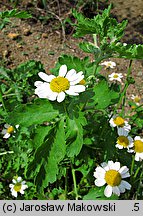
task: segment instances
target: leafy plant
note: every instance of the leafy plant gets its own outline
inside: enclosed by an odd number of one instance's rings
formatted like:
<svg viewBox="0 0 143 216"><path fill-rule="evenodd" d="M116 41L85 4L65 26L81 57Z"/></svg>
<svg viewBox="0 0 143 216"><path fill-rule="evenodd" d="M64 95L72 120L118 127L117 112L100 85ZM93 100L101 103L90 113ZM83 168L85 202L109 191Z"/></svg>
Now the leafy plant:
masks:
<svg viewBox="0 0 143 216"><path fill-rule="evenodd" d="M5 26L6 25L11 22L10 19L11 18L16 18L25 19L32 18L32 15L25 11L17 11L17 9L11 9L13 10L9 10L1 12L0 13L0 29L3 29Z"/></svg>
<svg viewBox="0 0 143 216"><path fill-rule="evenodd" d="M138 199L142 198L142 190L141 186L142 178L142 155L138 154L143 152L143 141L141 137L143 110L142 105L136 105L132 116L132 109L126 112L125 108L126 96L126 92L131 83L133 83L131 76L131 70L133 59L142 59L143 45L136 45L124 44L120 42L127 24L127 20L119 23L110 16L111 5L100 14L91 19L85 17L77 11L73 10L73 14L76 19L74 37L82 37L86 35L91 35L94 41L83 41L78 45L82 50L90 55L82 59L75 56L67 55L61 55L56 63L55 68L51 69L51 75L45 75L43 65L39 62L32 60L22 64L12 70L1 68L0 75L2 82L0 95L0 99L2 104L0 114L2 122L1 127L6 127L5 122L12 126L6 131L7 135L1 136L3 143L0 150L1 164L0 168L1 172L1 188L5 188L5 179L8 179L8 184L13 177L11 170L16 174L23 175L27 179L29 186L25 193L25 199L33 198L42 199L82 199L84 200L117 199L121 192L121 199ZM110 76L101 74L101 70L104 64L103 60L110 58L109 57L130 59L127 75L124 79L124 85L121 87L121 81L122 75L117 73L111 74ZM5 190L1 194L6 200L9 196ZM122 177L130 177L129 183L122 181ZM104 185L103 182L109 186L97 187ZM4 136L9 136L9 139L4 139ZM131 147L133 154L129 153ZM129 118L129 123L124 119ZM124 196L125 189L128 189ZM111 67L111 63L106 66ZM133 140L130 136L135 136ZM34 95L38 95L39 99ZM19 125L18 129L15 125ZM135 149L139 148L139 152ZM93 55L92 59L89 58Z"/></svg>

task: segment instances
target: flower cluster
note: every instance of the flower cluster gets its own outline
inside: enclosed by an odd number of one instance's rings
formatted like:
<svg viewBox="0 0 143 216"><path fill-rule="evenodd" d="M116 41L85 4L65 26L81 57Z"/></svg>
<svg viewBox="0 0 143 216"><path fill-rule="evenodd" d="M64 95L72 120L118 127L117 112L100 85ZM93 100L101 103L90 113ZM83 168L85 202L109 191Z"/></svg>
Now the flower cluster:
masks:
<svg viewBox="0 0 143 216"><path fill-rule="evenodd" d="M129 134L129 133L131 129L131 125L129 125L127 121L120 116L113 116L110 120L109 122L111 127L117 127L117 129L118 137L116 143L116 147L120 149L127 148L127 152L131 153L135 153L135 160L138 161L142 161L143 159L143 138L142 138L139 136L135 136L134 140Z"/></svg>

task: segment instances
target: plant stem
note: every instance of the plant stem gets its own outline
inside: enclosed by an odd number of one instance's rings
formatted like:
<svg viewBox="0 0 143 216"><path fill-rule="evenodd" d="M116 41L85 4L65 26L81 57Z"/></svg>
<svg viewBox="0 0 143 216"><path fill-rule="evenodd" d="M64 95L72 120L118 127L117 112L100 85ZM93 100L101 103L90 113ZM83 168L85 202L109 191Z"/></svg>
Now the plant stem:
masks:
<svg viewBox="0 0 143 216"><path fill-rule="evenodd" d="M132 160L131 169L131 176L133 174L134 164L135 160L135 156L132 156Z"/></svg>
<svg viewBox="0 0 143 216"><path fill-rule="evenodd" d="M2 93L1 86L0 88L0 100L2 103L3 107L5 111L6 112L7 112L3 98Z"/></svg>
<svg viewBox="0 0 143 216"><path fill-rule="evenodd" d="M79 195L78 194L76 181L75 170L73 167L73 165L71 163L72 174L74 186L74 191L76 196L76 200L78 200Z"/></svg>
<svg viewBox="0 0 143 216"><path fill-rule="evenodd" d="M6 151L8 152L4 152L0 153L0 156L3 155L7 154L11 154L15 152L13 151Z"/></svg>
<svg viewBox="0 0 143 216"><path fill-rule="evenodd" d="M66 167L66 171L65 182L65 201L67 198L67 191L68 181L67 176L68 178L68 169Z"/></svg>
<svg viewBox="0 0 143 216"><path fill-rule="evenodd" d="M127 89L130 84L128 80L129 77L131 73L131 69L133 60L130 60L129 66L128 69L127 76L124 88L123 89L118 103L114 111L114 115L115 114L117 110L117 108L118 110L121 105L122 104L122 114L124 112L125 104L125 97ZM123 102L123 105L122 103Z"/></svg>

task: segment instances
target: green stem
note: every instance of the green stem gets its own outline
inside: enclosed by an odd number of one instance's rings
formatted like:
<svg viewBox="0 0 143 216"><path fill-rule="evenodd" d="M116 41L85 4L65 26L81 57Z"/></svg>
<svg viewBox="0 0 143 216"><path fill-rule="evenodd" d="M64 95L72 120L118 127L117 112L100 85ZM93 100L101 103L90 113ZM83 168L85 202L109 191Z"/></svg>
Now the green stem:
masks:
<svg viewBox="0 0 143 216"><path fill-rule="evenodd" d="M66 171L65 182L65 201L67 198L67 191L68 181L67 176L68 178L68 169L66 167Z"/></svg>
<svg viewBox="0 0 143 216"><path fill-rule="evenodd" d="M0 100L2 103L3 107L5 111L6 112L7 112L3 98L2 93L1 86L0 88Z"/></svg>
<svg viewBox="0 0 143 216"><path fill-rule="evenodd" d="M138 167L134 175L134 178L136 178L136 176L137 176L139 171L141 167Z"/></svg>
<svg viewBox="0 0 143 216"><path fill-rule="evenodd" d="M132 177L134 167L135 157L136 156L132 156L132 160L131 169L131 175Z"/></svg>
<svg viewBox="0 0 143 216"><path fill-rule="evenodd" d="M128 80L129 77L131 73L132 64L133 60L130 60L129 66L128 69L127 76L124 88L123 89L118 103L114 111L114 115L115 114L117 110L118 110L122 103L122 114L124 112L125 104L125 98L127 89L130 84Z"/></svg>
<svg viewBox="0 0 143 216"><path fill-rule="evenodd" d="M4 152L0 153L0 156L3 155L7 154L11 154L15 152L13 151L6 151L8 152Z"/></svg>
<svg viewBox="0 0 143 216"><path fill-rule="evenodd" d="M74 191L76 196L76 200L78 200L79 195L78 194L76 181L75 170L73 167L73 165L71 163L72 174L74 186Z"/></svg>

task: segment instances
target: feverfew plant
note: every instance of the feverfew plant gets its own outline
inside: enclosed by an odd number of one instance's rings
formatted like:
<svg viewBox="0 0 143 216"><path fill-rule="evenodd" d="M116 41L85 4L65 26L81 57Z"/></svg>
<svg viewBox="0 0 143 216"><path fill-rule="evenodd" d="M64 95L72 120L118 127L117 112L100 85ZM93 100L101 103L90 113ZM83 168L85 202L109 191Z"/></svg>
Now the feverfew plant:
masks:
<svg viewBox="0 0 143 216"><path fill-rule="evenodd" d="M91 19L85 17L80 13L75 10L72 11L76 21L73 25L75 26L75 37L81 37L84 39L78 46L88 55L82 59L75 56L67 55L61 55L56 63L55 68L51 69L50 74L46 74L44 67L41 63L31 60L18 66L18 67L12 70L1 68L0 78L6 81L2 83L0 90L0 100L1 138L0 156L1 158L0 170L1 174L1 189L0 196L4 199L12 198L12 196L19 199L18 192L22 194L23 199L88 199L92 200L105 199L142 199L143 163L143 140L142 136L143 114L143 108L141 102L133 109L125 109L127 102L130 107L134 104L132 100L127 101L126 93L129 86L134 83L131 73L132 63L134 59L143 59L143 45L135 45L120 43L127 23L126 19L120 23L110 16L111 5L101 13ZM115 73L116 62L109 61L112 57L129 59L130 61L126 76L120 73ZM102 67L110 69L111 75L110 76L102 74ZM94 41L88 41L84 40L86 35L91 35ZM19 125L18 130L15 130L14 136L10 136L14 130L14 125ZM23 177L12 180L16 173ZM28 186L22 180L22 178L28 182ZM11 193L9 193L9 183L11 189ZM7 124L11 126L4 129ZM90 59L91 54L94 57ZM10 184L11 180L14 184Z"/></svg>

